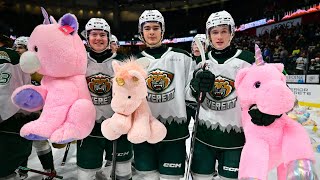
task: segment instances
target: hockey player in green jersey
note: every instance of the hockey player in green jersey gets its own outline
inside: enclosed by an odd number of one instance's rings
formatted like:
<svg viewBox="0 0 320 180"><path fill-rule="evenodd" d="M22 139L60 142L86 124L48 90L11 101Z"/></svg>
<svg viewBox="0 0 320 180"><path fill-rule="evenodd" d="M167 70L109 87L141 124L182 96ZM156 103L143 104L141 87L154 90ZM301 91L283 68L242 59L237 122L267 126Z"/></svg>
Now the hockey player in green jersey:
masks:
<svg viewBox="0 0 320 180"><path fill-rule="evenodd" d="M30 84L31 80L30 75L23 72L22 71L19 65L19 54L14 51L14 50L7 48L7 43L10 39L4 35L0 35L0 108L0 168L0 179L10 180L14 180L19 179L15 171L28 157L31 153L32 149L32 142L20 136L20 130L23 125L29 122L38 118L38 114L32 113L27 112L20 109L13 104L11 100L11 95L14 90L19 87L26 84Z"/></svg>
<svg viewBox="0 0 320 180"><path fill-rule="evenodd" d="M167 127L167 135L163 141L155 144L150 144L146 142L139 144L134 144L134 153L135 167L138 173L132 178L139 180L178 180L184 176L186 155L186 146L185 142L189 135L187 116L186 115L185 100L189 100L186 94L195 64L192 60L190 54L182 50L164 46L162 42L165 30L165 23L162 14L157 10L146 10L141 15L139 19L138 29L140 34L140 38L148 48L137 55L139 61L143 61L148 72L148 76L146 82L148 89L148 93L147 100L153 115Z"/></svg>
<svg viewBox="0 0 320 180"><path fill-rule="evenodd" d="M50 144L48 140L36 140L38 141L33 141L33 146L36 150L38 157L43 168L46 172L55 172L54 164L53 160L53 156ZM21 56L23 53L27 51L28 37L24 36L21 36L16 39L14 43L13 49ZM42 77L39 73L35 73L31 75L31 83L35 85L40 85L40 82ZM20 176L20 178L25 177L25 178L28 176L26 171L20 170L18 172ZM42 180L49 180L54 178L51 178L53 177L43 176ZM27 165L28 157L25 162L21 165L27 168Z"/></svg>
<svg viewBox="0 0 320 180"><path fill-rule="evenodd" d="M215 170L216 161L218 161L218 173L221 179L237 179L241 151L244 145L245 139L241 123L241 109L235 91L234 82L237 72L242 68L250 66L254 61L254 54L250 52L236 49L230 44L235 33L235 24L231 15L225 11L219 11L211 14L206 23L206 34L212 48L206 55L206 69L212 72L215 76L214 90L206 93L200 107L199 118L199 122L197 130L191 169L194 180L211 180L213 174ZM191 90L194 95L199 94L201 87L199 84L199 78L195 77L190 84ZM199 67L204 66L200 62Z"/></svg>
<svg viewBox="0 0 320 180"><path fill-rule="evenodd" d="M111 93L112 85L111 80L114 74L112 66L112 60L121 60L121 57L115 53L112 53L109 47L111 34L109 25L103 18L91 18L87 23L85 27L85 36L88 42L90 48L88 54L88 63L86 77L89 90L91 95L92 101L96 108L96 123L90 135L86 138L77 142L77 154L78 176L78 180L88 180L95 179L96 172L102 167L104 150L106 153L106 159L111 162L112 158L112 142L104 138L101 132L101 122L106 119L112 116L114 112L112 111L111 107L112 91ZM131 177L132 146L124 135L117 140L117 156L116 173L117 179L127 180L132 178ZM111 173L105 172L106 175Z"/></svg>

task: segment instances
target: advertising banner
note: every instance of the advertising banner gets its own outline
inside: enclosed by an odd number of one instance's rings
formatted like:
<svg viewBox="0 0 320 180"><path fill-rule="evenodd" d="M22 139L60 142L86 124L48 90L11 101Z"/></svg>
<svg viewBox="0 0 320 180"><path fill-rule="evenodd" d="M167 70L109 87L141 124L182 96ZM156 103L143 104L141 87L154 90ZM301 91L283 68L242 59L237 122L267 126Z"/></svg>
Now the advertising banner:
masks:
<svg viewBox="0 0 320 180"><path fill-rule="evenodd" d="M300 18L292 19L273 24L260 27L259 26L256 30L256 35L258 36L262 35L266 32L270 32L273 29L283 26L289 28L293 27L291 26L296 26L297 24L301 24L301 16Z"/></svg>

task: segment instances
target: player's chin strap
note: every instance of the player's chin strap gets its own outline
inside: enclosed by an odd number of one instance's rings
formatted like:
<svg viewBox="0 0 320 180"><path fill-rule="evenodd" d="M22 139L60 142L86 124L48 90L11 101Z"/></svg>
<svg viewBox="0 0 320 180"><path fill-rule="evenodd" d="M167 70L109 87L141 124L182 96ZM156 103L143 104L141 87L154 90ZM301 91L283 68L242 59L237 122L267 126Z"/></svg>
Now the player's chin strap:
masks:
<svg viewBox="0 0 320 180"><path fill-rule="evenodd" d="M198 97L197 100L197 107L195 116L195 120L193 129L192 133L190 149L188 160L188 164L186 174L186 180L187 180L191 177L190 173L192 161L194 149L196 133L197 132L197 128L199 121L199 112L201 104L201 100L203 95L203 92L200 92ZM205 70L206 66L205 59L205 55L203 46L200 40L196 37L194 39L197 46L200 52L201 57L202 61L201 60L202 65L202 69Z"/></svg>

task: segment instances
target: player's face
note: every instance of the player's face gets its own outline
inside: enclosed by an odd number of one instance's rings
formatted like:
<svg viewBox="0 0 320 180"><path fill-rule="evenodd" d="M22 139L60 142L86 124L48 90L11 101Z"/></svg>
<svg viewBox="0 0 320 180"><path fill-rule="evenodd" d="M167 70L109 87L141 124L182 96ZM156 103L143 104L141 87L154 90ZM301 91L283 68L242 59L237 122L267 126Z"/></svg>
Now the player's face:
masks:
<svg viewBox="0 0 320 180"><path fill-rule="evenodd" d="M143 34L144 40L145 40L147 44L151 45L155 45L161 41L161 27L159 23L153 22L148 22L143 25Z"/></svg>
<svg viewBox="0 0 320 180"><path fill-rule="evenodd" d="M116 42L111 42L110 47L113 53L116 53L118 48L119 48Z"/></svg>
<svg viewBox="0 0 320 180"><path fill-rule="evenodd" d="M217 26L212 28L209 32L210 36L210 40L215 49L219 50L223 50L224 49L230 45L230 42L232 38L230 30L228 25L224 25L222 26Z"/></svg>
<svg viewBox="0 0 320 180"><path fill-rule="evenodd" d="M15 51L21 56L23 53L27 51L26 47L23 45L18 44L15 48Z"/></svg>
<svg viewBox="0 0 320 180"><path fill-rule="evenodd" d="M200 54L201 56L200 51L198 47L194 41L192 44L192 54L195 56L200 56ZM204 52L205 50L206 52L205 45L203 42L202 44L204 48Z"/></svg>
<svg viewBox="0 0 320 180"><path fill-rule="evenodd" d="M93 50L97 52L101 52L105 50L107 48L108 44L108 36L107 32L106 32L102 30L91 30L89 34L89 42L90 46Z"/></svg>

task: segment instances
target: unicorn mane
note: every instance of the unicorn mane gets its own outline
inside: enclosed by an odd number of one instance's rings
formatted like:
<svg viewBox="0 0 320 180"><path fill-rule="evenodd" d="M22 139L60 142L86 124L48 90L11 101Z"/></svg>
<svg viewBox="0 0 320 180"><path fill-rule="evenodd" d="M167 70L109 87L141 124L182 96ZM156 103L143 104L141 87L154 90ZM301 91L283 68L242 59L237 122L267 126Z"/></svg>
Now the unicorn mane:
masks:
<svg viewBox="0 0 320 180"><path fill-rule="evenodd" d="M133 77L129 74L129 72L130 70L134 70L139 72L145 78L147 78L147 74L146 72L141 65L137 63L135 58L133 57L128 58L130 59L125 60L125 62L123 63L121 63L121 65L117 71L115 73L115 77L119 78L128 79Z"/></svg>

